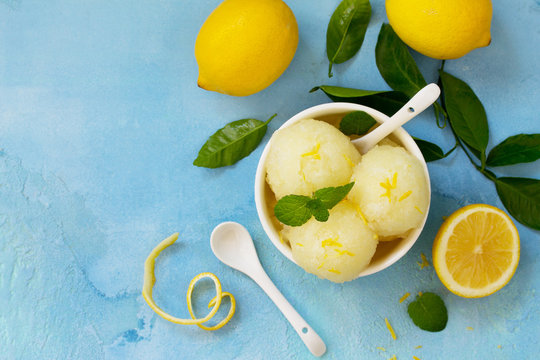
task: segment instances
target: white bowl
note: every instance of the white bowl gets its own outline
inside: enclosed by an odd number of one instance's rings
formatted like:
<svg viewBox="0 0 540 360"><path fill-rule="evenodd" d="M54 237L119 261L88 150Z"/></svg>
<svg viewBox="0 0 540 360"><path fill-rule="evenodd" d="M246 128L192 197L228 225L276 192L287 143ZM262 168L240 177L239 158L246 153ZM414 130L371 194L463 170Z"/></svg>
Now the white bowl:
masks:
<svg viewBox="0 0 540 360"><path fill-rule="evenodd" d="M255 199L258 215L264 230L276 248L291 261L296 263L292 256L291 248L280 240L279 231L279 223L273 214L273 205L269 203L268 199L275 199L273 193L266 182L266 160L272 141L272 137L265 147L258 164L255 181ZM425 224L429 210L429 201L424 218L420 226L412 230L407 237L391 241L379 242L376 252L370 263L357 277L360 277L376 273L390 266L404 256L417 240ZM332 115L343 115L355 111L364 111L373 117L377 122L381 123L387 120L388 116L374 109L359 104L334 102L315 106L307 109L297 114L284 123L280 128L288 126L299 120L312 118L321 120ZM391 133L390 138L402 146L421 161L428 186L428 196L431 197L431 190L428 169L420 150L413 139L402 127Z"/></svg>

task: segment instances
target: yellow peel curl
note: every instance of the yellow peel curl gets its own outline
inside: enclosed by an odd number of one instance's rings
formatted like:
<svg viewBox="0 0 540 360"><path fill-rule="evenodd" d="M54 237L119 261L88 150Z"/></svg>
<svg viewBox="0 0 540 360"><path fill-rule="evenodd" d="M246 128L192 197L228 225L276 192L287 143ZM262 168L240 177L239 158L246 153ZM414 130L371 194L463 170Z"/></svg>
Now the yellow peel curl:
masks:
<svg viewBox="0 0 540 360"><path fill-rule="evenodd" d="M211 331L219 329L225 325L232 317L235 313L236 303L234 296L227 292L222 292L221 284L216 275L206 272L199 274L192 279L189 285L186 297L187 304L191 319L184 319L175 317L167 313L157 306L152 296L153 288L156 280L154 272L156 259L163 250L174 243L178 239L179 233L174 233L156 246L145 260L143 287L142 292L143 297L149 306L160 316L164 319L171 322L182 325L196 325L205 330ZM191 297L196 283L203 278L209 278L213 280L216 288L216 296L208 303L208 308L212 307L212 309L204 318L197 318L193 311ZM220 322L214 326L208 327L202 324L210 320L217 312L221 304L221 300L225 297L229 297L231 305L228 315Z"/></svg>

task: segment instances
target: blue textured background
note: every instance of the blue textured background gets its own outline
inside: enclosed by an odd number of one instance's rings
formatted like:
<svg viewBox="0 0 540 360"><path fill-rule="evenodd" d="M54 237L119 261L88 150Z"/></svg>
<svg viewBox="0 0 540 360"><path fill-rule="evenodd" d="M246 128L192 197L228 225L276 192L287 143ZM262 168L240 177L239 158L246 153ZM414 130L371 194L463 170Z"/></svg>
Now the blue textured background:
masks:
<svg viewBox="0 0 540 360"><path fill-rule="evenodd" d="M288 0L299 22L300 41L296 56L285 74L267 90L249 97L236 98L201 90L196 86L197 68L192 50L199 27L220 0L96 0L86 1L0 0L0 277L0 359L303 359L311 357L298 337L264 293L247 277L219 263L208 246L211 229L225 219L243 223L253 235L262 263L277 286L327 343L326 359L386 359L396 354L399 359L528 359L538 358L540 330L538 291L540 284L540 234L517 223L522 242L521 261L513 280L498 293L483 299L463 299L445 290L431 266L421 270L417 263L423 251L431 262L431 244L442 218L465 204L482 202L502 207L493 185L474 170L460 150L449 158L429 165L433 189L432 208L424 234L404 258L383 272L339 286L307 274L283 257L265 236L257 218L252 190L257 162L262 148L232 167L215 170L196 168L191 163L207 137L228 122L247 117L265 119L278 112L263 143L283 121L306 107L329 101L322 93L307 93L314 85L327 84L373 89L388 89L375 67L374 48L381 22L386 21L383 0L372 0L373 14L362 50L352 61L334 67L334 77L328 80L325 41L326 26L338 0ZM483 102L488 114L491 133L490 147L512 134L540 132L540 0L495 0L491 45L445 65L449 72L467 81ZM218 274L225 289L237 297L238 312L226 327L212 334L195 327L176 326L156 316L140 297L145 257L160 240L178 230L181 239L157 260L155 298L165 310L187 318L185 292L191 277L206 270ZM406 313L406 303L397 302L404 292L435 291L445 299L449 313L448 327L440 333L424 332L413 325ZM448 131L437 130L430 111L405 126L412 134L440 143L448 150L453 144ZM539 162L499 169L501 175L540 177ZM428 81L434 81L439 62L414 54ZM384 324L387 316L399 337L393 342ZM201 290L207 301L213 288L203 284Z"/></svg>

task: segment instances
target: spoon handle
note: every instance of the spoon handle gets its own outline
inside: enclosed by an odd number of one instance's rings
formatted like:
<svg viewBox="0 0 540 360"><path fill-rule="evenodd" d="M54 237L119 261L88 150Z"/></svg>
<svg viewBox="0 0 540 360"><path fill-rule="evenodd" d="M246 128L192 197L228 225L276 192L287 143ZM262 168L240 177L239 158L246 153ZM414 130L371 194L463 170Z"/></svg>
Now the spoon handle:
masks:
<svg viewBox="0 0 540 360"><path fill-rule="evenodd" d="M301 316L286 299L281 293L261 267L260 270L249 275L264 291L270 298L290 323L301 339L312 354L317 357L323 355L326 350L326 345L320 337Z"/></svg>
<svg viewBox="0 0 540 360"><path fill-rule="evenodd" d="M440 89L436 84L432 83L423 88L418 92L397 112L389 119L368 134L360 138L352 141L353 143L362 154L366 153L382 139L429 107L432 103L436 101L440 94Z"/></svg>

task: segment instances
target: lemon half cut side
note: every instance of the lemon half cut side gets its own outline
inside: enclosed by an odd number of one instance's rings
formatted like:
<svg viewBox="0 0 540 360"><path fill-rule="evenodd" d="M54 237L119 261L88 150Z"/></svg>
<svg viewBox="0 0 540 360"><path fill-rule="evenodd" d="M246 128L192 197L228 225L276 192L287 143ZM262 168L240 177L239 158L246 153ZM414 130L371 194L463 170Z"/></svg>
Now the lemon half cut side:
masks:
<svg viewBox="0 0 540 360"><path fill-rule="evenodd" d="M509 216L503 211L495 207L484 204L474 204L459 209L446 219L436 236L433 247L433 264L439 278L450 291L462 297L473 298L488 296L499 290L507 284L513 276L518 265L520 254L520 244L518 231Z"/></svg>

